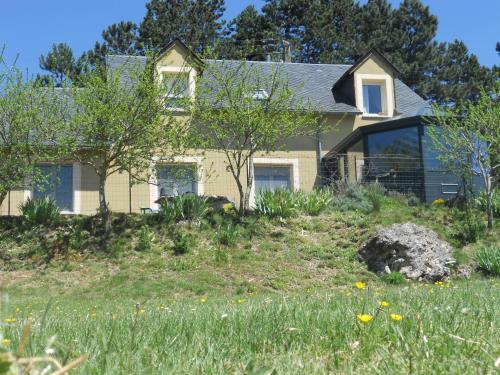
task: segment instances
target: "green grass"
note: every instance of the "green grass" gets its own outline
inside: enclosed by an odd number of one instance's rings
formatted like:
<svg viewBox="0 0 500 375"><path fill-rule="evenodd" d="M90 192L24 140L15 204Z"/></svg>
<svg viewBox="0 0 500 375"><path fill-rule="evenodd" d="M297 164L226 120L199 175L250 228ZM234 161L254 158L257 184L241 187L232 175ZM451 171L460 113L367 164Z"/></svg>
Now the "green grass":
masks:
<svg viewBox="0 0 500 375"><path fill-rule="evenodd" d="M15 318L17 322L0 327L0 332L11 341L9 348L16 350L24 324L29 319L34 320L26 355L43 355L48 339L55 335L56 358L65 362L84 354L90 358L73 373L86 374L148 374L153 373L218 374L311 373L418 373L495 373L494 363L500 355L500 298L498 278L487 279L477 272L468 281L452 279L450 288L418 283L389 284L368 271L356 258L357 249L379 228L395 223L412 222L430 227L454 246L457 259L474 267L474 255L479 247L498 246L499 225L491 232L482 233L478 242L463 247L453 236L457 229L453 211L445 207L406 206L401 199L384 197L379 210L368 214L355 211L326 210L317 216L298 214L286 220L250 218L241 223L228 217L196 224L159 224L149 215L117 215L109 249L100 250L85 227L85 219L79 218L82 229L64 250L53 247L49 258L38 245L36 233L19 234L12 221L0 224L1 284L3 288L1 319ZM189 238L185 254L174 255L174 233ZM231 222L231 241L223 240L215 232ZM356 314L371 313L375 318L365 325L357 321ZM368 289L356 290L352 284L361 280L368 283ZM390 320L389 313L400 313L404 318L398 322ZM385 310L377 310L382 299L391 304Z"/></svg>
<svg viewBox="0 0 500 375"><path fill-rule="evenodd" d="M326 293L280 295L276 294L256 294L224 298L210 296L184 299L162 298L135 300L124 299L112 292L93 300L84 300L74 297L53 299L47 313L44 305L14 298L4 309L4 316L18 320L4 329L4 335L12 340L10 346L16 348L25 318L31 317L34 323L27 355L40 355L50 337L57 334L56 355L60 358L74 358L83 353L90 358L73 373L80 374L128 374L173 373L196 374L244 373L255 374L275 370L277 374L298 373L400 373L429 374L454 373L458 374L495 373L494 362L500 355L499 279L452 283L449 288L432 285L410 284L399 288L369 283L366 290L358 290L350 286ZM376 317L367 324L358 322L356 316L362 312ZM403 315L402 321L390 320L391 312ZM377 309L380 300L389 301L390 307Z"/></svg>

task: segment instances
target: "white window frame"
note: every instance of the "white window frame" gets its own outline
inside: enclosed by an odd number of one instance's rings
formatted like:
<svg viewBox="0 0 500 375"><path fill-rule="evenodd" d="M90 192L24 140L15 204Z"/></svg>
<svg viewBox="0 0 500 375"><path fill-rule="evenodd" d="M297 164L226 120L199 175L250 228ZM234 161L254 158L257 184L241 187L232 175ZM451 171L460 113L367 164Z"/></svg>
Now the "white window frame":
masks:
<svg viewBox="0 0 500 375"><path fill-rule="evenodd" d="M59 166L67 165L71 165L73 169L72 183L73 203L73 210L61 210L60 212L61 214L70 215L81 214L81 175L82 171L81 167L81 163L77 162L73 163L62 163L58 164L48 163L40 163L40 165ZM24 192L24 201L26 201L34 196L34 189L25 189Z"/></svg>
<svg viewBox="0 0 500 375"><path fill-rule="evenodd" d="M204 195L203 167L203 158L195 156L176 156L176 157L165 159L155 158L155 164L160 165L194 165L196 168L197 179L196 184L196 191L197 195ZM155 210L159 210L160 205L154 202L159 199L159 188L157 180L157 177L154 173L151 177L149 185L150 187L150 200L149 205L151 209Z"/></svg>
<svg viewBox="0 0 500 375"><path fill-rule="evenodd" d="M365 118L383 118L392 117L394 114L394 91L392 77L387 74L367 74L355 73L355 89L356 103L359 110L363 112L362 116ZM381 91L381 103L384 114L383 115L364 112L363 84L372 85L380 85Z"/></svg>
<svg viewBox="0 0 500 375"><path fill-rule="evenodd" d="M188 73L188 84L189 98L194 99L195 93L195 85L196 71L192 67L184 66L162 66L158 68L160 83L161 85L165 74L183 74ZM186 110L184 109L186 108L174 107L168 109L170 109L182 112ZM179 95L175 95L174 97L179 97Z"/></svg>
<svg viewBox="0 0 500 375"><path fill-rule="evenodd" d="M254 174L255 176L255 167L263 166L264 167L289 167L291 171L290 181L292 190L297 191L300 189L299 168L299 162L298 158L283 158L275 157L277 158L265 157L253 157ZM250 206L253 207L255 206L255 199L256 195L255 188L255 177L252 182L252 186L250 194Z"/></svg>

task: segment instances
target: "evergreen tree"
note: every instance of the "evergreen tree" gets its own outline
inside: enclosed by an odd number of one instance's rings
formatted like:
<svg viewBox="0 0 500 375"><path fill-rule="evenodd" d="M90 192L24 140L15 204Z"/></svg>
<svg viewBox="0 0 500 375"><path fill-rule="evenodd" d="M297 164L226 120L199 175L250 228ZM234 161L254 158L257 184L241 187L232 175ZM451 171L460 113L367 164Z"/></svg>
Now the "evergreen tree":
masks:
<svg viewBox="0 0 500 375"><path fill-rule="evenodd" d="M141 43L147 48L159 50L163 49L171 40L177 37L184 41L190 48L199 53L204 51L208 47L214 44L223 26L222 16L224 11L224 0L152 0L146 4L147 11L139 30Z"/></svg>
<svg viewBox="0 0 500 375"><path fill-rule="evenodd" d="M134 22L128 21L129 22L121 21L121 22L113 24L102 32L103 43L96 42L93 50L87 51L85 55L82 56L82 59L86 59L91 65L95 66L104 62L106 54L131 55L141 54L142 50L139 40L139 28Z"/></svg>
<svg viewBox="0 0 500 375"><path fill-rule="evenodd" d="M73 80L80 74L80 68L78 63L74 56L72 48L65 43L59 43L57 44L53 44L50 51L45 55L41 55L39 58L39 64L40 68L48 72L48 74L37 77L37 81L42 84L48 83L48 81L52 81L55 86L61 86L66 82Z"/></svg>
<svg viewBox="0 0 500 375"><path fill-rule="evenodd" d="M263 15L259 13L253 5L249 5L238 16L229 23L225 33L225 37L222 43L220 54L225 58L242 58L248 60L266 60L268 52L275 52L269 50L267 43L273 35L272 27L268 19Z"/></svg>

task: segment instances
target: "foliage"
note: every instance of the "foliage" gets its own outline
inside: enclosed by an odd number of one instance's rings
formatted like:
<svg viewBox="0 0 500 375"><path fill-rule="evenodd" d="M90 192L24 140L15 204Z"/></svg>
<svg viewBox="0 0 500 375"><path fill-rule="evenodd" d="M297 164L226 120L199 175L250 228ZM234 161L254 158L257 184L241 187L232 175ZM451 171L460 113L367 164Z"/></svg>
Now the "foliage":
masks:
<svg viewBox="0 0 500 375"><path fill-rule="evenodd" d="M130 174L133 181L149 181L156 171L152 167L157 157L162 158L169 151L170 158L175 153L182 137L165 103L166 97L165 88L157 83L158 77L152 73L151 66L142 67L129 62L122 67L105 71L98 69L92 70L81 77L80 81L85 90L72 86L70 92L74 110L70 113L68 125L58 142L68 147L70 158L90 167L96 173L99 184L99 211L102 219L105 236L109 233L111 225L110 212L104 188L108 177L116 173L125 171ZM93 151L90 153L82 152L80 144ZM125 76L133 80L134 84L126 84Z"/></svg>
<svg viewBox="0 0 500 375"><path fill-rule="evenodd" d="M365 196L372 206L372 211L375 212L379 212L381 207L383 197L384 197L385 192L385 188L380 184L374 183L376 184L370 184L365 186Z"/></svg>
<svg viewBox="0 0 500 375"><path fill-rule="evenodd" d="M235 224L231 221L223 221L218 224L216 228L215 227L214 239L217 244L226 246L230 247L235 245L240 235L240 230L239 226Z"/></svg>
<svg viewBox="0 0 500 375"><path fill-rule="evenodd" d="M419 205L421 202L419 198L414 195L412 195L408 197L407 201L407 205L411 207L415 207Z"/></svg>
<svg viewBox="0 0 500 375"><path fill-rule="evenodd" d="M40 226L49 227L53 226L59 223L61 219L60 213L56 203L53 199L47 197L42 199L34 199L30 198L25 201L20 207L23 225L26 227Z"/></svg>
<svg viewBox="0 0 500 375"><path fill-rule="evenodd" d="M381 280L382 280L387 283L390 284L398 285L403 284L406 282L404 275L399 272L389 272L391 273L386 273L381 276Z"/></svg>
<svg viewBox="0 0 500 375"><path fill-rule="evenodd" d="M57 87L61 87L65 86L72 81L77 80L82 72L83 67L80 60L75 58L72 48L67 43L59 43L53 44L47 55L41 55L39 58L39 64L41 69L46 71L50 74L37 77L37 81L45 85L52 83Z"/></svg>
<svg viewBox="0 0 500 375"><path fill-rule="evenodd" d="M190 233L185 233L179 230L175 230L173 234L173 246L172 248L175 255L180 255L187 254L194 245L195 241L193 237Z"/></svg>
<svg viewBox="0 0 500 375"><path fill-rule="evenodd" d="M30 186L38 183L42 178L35 167L40 162L50 162L58 158L57 152L47 150L47 145L52 143L62 124L61 107L54 87L48 87L42 90L31 80L25 80L23 73L18 67L9 65L2 57L4 51L0 50L0 184L0 206L10 191L26 186L28 180Z"/></svg>
<svg viewBox="0 0 500 375"><path fill-rule="evenodd" d="M190 129L191 140L199 148L218 150L224 155L226 166L237 186L240 200L239 213L244 214L249 208L249 202L253 178L253 157L258 152L271 152L283 147L283 140L295 136L318 130L313 126L318 123L307 103L303 103L290 89L288 83L278 67L271 68L268 72L263 70L261 65L243 62L223 61L220 65L207 64L201 77L197 83L196 101L191 103L191 111L193 119Z"/></svg>
<svg viewBox="0 0 500 375"><path fill-rule="evenodd" d="M500 172L500 163L498 159L500 154L500 81L495 86L491 91L482 90L477 102L465 101L453 106L439 107L434 105L434 112L435 116L429 129L432 146L438 154L438 158L444 166L458 177L471 184L474 176L479 176L484 186L486 198L486 214L488 218L488 227L493 228L493 212L491 206L491 201L494 184L494 179Z"/></svg>
<svg viewBox="0 0 500 375"><path fill-rule="evenodd" d="M487 274L496 276L500 276L500 248L497 244L497 246L482 247L476 251L475 256L475 260L479 269Z"/></svg>
<svg viewBox="0 0 500 375"><path fill-rule="evenodd" d="M148 226L147 225L143 225L140 229L138 235L137 251L150 251L155 237L153 230Z"/></svg>
<svg viewBox="0 0 500 375"><path fill-rule="evenodd" d="M491 198L491 205L492 213L495 218L500 218L500 189L496 188L495 187L492 191ZM478 206L481 210L486 210L487 205L487 201L485 192L481 192L481 194L476 198L476 202Z"/></svg>
<svg viewBox="0 0 500 375"><path fill-rule="evenodd" d="M284 189L264 190L258 193L257 198L256 196L255 210L257 214L273 219L287 219L296 214L296 194L289 189L283 188Z"/></svg>
<svg viewBox="0 0 500 375"><path fill-rule="evenodd" d="M350 181L337 181L333 187L333 192L332 207L340 211L347 211L354 210L366 213L372 212L380 210L380 208L385 190L382 186L377 184L369 185L362 185L358 183Z"/></svg>
<svg viewBox="0 0 500 375"><path fill-rule="evenodd" d="M471 210L465 210L453 209L453 225L451 230L453 238L457 240L463 245L475 242L484 231L486 227L485 227L483 218L475 211Z"/></svg>
<svg viewBox="0 0 500 375"><path fill-rule="evenodd" d="M167 224L170 224L179 221L184 220L197 223L198 224L208 216L212 211L206 197L195 195L197 194L184 194L179 196L166 198L161 204L159 214L160 220Z"/></svg>
<svg viewBox="0 0 500 375"><path fill-rule="evenodd" d="M296 204L299 209L308 215L314 216L318 215L330 206L332 199L332 192L327 189L322 190L320 189L316 189L308 193L297 193Z"/></svg>

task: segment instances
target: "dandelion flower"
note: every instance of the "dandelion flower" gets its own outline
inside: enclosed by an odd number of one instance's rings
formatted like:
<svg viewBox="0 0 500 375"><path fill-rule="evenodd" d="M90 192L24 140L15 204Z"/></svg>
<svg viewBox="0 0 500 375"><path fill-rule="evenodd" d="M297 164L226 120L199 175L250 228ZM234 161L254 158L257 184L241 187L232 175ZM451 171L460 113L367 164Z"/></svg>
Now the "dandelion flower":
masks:
<svg viewBox="0 0 500 375"><path fill-rule="evenodd" d="M354 286L358 289L364 289L366 287L366 283L364 282L359 281L355 283Z"/></svg>
<svg viewBox="0 0 500 375"><path fill-rule="evenodd" d="M389 302L385 301L379 301L379 306L382 308L388 307L390 304Z"/></svg>
<svg viewBox="0 0 500 375"><path fill-rule="evenodd" d="M2 345L6 347L10 345L11 341L10 339L4 338L4 340L3 338L1 342L2 344Z"/></svg>
<svg viewBox="0 0 500 375"><path fill-rule="evenodd" d="M241 304L245 302L245 299L241 299L243 298L237 300L238 305L239 304Z"/></svg>
<svg viewBox="0 0 500 375"><path fill-rule="evenodd" d="M400 321L404 318L402 316L398 314L392 313L391 315L390 313L390 318L395 321Z"/></svg>
<svg viewBox="0 0 500 375"><path fill-rule="evenodd" d="M372 320L373 318L373 316L369 314L358 314L357 317L358 321L362 322L362 323L366 324Z"/></svg>
<svg viewBox="0 0 500 375"><path fill-rule="evenodd" d="M206 296L204 296L199 299L200 303L206 303L208 299L208 297Z"/></svg>

